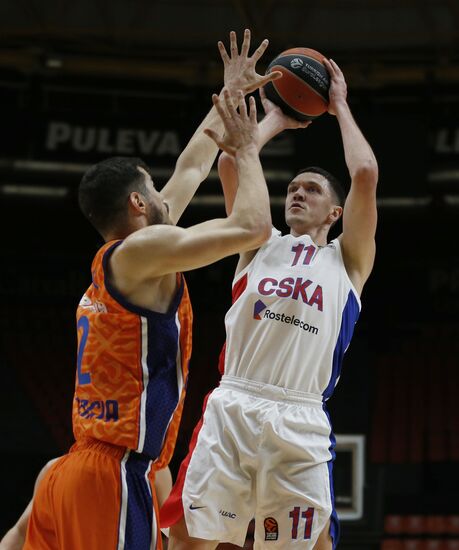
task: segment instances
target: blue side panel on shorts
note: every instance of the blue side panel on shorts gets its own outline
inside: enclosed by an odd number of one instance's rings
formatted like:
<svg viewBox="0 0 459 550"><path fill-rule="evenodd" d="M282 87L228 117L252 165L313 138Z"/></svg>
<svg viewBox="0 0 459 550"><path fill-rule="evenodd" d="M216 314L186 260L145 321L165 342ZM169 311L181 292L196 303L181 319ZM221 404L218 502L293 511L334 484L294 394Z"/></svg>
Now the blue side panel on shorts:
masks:
<svg viewBox="0 0 459 550"><path fill-rule="evenodd" d="M356 297L353 291L349 291L348 298L342 314L342 318L340 330L334 352L333 356L332 371L329 383L323 394L324 401L328 400L332 395L341 371L343 357L350 343L353 333L355 324L359 316L360 310Z"/></svg>
<svg viewBox="0 0 459 550"><path fill-rule="evenodd" d="M137 453L131 452L126 464L126 481L128 492L124 550L149 550L151 546L153 518L153 501L149 484L145 476L151 461L146 457Z"/></svg>
<svg viewBox="0 0 459 550"><path fill-rule="evenodd" d="M330 445L329 450L331 454L331 458L327 463L329 475L329 483L332 506L332 512L330 518L330 535L332 539L333 546L333 550L337 548L340 536L340 526L338 517L335 506L335 501L333 477L333 463L336 457L335 447L336 445L336 439L331 429L330 436ZM331 422L329 414L324 402L323 409L329 421L331 428Z"/></svg>

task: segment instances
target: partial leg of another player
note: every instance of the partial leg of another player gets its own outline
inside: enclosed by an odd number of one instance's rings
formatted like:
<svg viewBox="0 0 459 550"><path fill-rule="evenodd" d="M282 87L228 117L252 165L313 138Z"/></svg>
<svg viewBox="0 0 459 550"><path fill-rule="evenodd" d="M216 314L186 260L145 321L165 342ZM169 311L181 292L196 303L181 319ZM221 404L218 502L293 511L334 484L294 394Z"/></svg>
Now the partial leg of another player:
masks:
<svg viewBox="0 0 459 550"><path fill-rule="evenodd" d="M32 499L15 525L8 531L0 542L0 550L22 550L24 544L29 518L31 514L33 501ZM154 483L159 506L165 501L172 487L172 479L169 467L157 471L154 477ZM34 495L41 480L58 458L48 461L38 475L35 484Z"/></svg>
<svg viewBox="0 0 459 550"><path fill-rule="evenodd" d="M167 466L155 472L154 479L154 484L159 507L161 507L164 502L168 496L172 488L172 476L170 470L168 466Z"/></svg>
<svg viewBox="0 0 459 550"><path fill-rule="evenodd" d="M320 535L314 547L314 550L333 550L333 544L332 539L330 535L330 520L329 520Z"/></svg>
<svg viewBox="0 0 459 550"><path fill-rule="evenodd" d="M22 550L27 530L28 521L32 510L32 504L33 500L31 500L21 516L20 517L15 525L8 531L0 542L0 550ZM40 471L36 479L34 489L34 495L41 480L51 467L59 458L56 458L49 461Z"/></svg>
<svg viewBox="0 0 459 550"><path fill-rule="evenodd" d="M217 541L211 541L189 537L184 517L182 516L181 520L172 526L171 525L169 539L168 550L213 550L218 546L219 542Z"/></svg>

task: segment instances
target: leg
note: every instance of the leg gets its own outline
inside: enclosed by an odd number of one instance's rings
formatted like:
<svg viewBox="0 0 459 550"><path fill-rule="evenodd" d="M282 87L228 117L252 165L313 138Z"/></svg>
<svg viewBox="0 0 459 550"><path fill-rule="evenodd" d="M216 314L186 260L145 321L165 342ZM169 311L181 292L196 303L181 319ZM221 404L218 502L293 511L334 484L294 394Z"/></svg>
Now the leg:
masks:
<svg viewBox="0 0 459 550"><path fill-rule="evenodd" d="M313 550L333 550L333 544L332 539L330 535L330 521L328 521L325 527L322 531L315 545Z"/></svg>
<svg viewBox="0 0 459 550"><path fill-rule="evenodd" d="M165 527L170 526L170 550L182 550L195 549L212 550L217 547L218 541L230 542L242 546L246 538L247 526L253 516L254 500L253 467L246 462L252 462L256 451L256 440L253 435L242 437L237 422L250 416L250 406L243 407L248 397L244 394L236 398L231 394L227 399L226 394L214 399L216 393L223 394L223 390L217 389L209 399L204 415L206 420L202 425L198 436L193 435L195 442L187 458L182 464L176 483L168 499L161 509L161 525ZM244 411L244 415L239 413L241 407Z"/></svg>
<svg viewBox="0 0 459 550"><path fill-rule="evenodd" d="M332 508L331 499L327 493L328 479L328 464L320 464L304 468L296 463L279 465L267 472L261 466L258 488L260 494L255 521L255 540L254 549L259 550L268 546L274 550L298 549L305 550L332 550L332 544L323 546L317 542L327 540Z"/></svg>
<svg viewBox="0 0 459 550"><path fill-rule="evenodd" d="M324 459L329 458L329 437L318 432L320 427L326 434L326 420L322 415L321 409L312 406L294 407L288 403L279 411L274 411L278 415L283 414L279 423L273 415L271 431L266 430L266 437L261 451L263 458L257 470L257 506L254 549L258 550L269 546L273 550L299 549L297 550L331 550L332 546L316 546L321 537L325 537L324 528L329 525L333 510L333 500L328 463ZM303 432L308 426L312 426L305 436ZM303 422L306 428L301 428Z"/></svg>
<svg viewBox="0 0 459 550"><path fill-rule="evenodd" d="M112 549L123 547L144 550L150 549L161 550L162 544L156 525L156 518L149 486L145 478L149 461L133 453L129 456L123 449L114 451L97 442L91 449L72 452L54 465L38 487L29 524L24 550L78 550L83 548L87 550ZM106 450L92 450L101 447Z"/></svg>
<svg viewBox="0 0 459 550"><path fill-rule="evenodd" d="M6 534L0 542L0 547L4 550L22 550L25 540L28 523L32 510L33 497L17 522ZM39 473L35 483L34 492L34 496L39 484L42 479L49 470L53 463L54 463L59 459L53 459L46 464Z"/></svg>
<svg viewBox="0 0 459 550"><path fill-rule="evenodd" d="M170 535L169 539L168 550L213 550L218 546L218 541L212 541L190 537L187 530L185 521L183 515L181 520L170 528Z"/></svg>

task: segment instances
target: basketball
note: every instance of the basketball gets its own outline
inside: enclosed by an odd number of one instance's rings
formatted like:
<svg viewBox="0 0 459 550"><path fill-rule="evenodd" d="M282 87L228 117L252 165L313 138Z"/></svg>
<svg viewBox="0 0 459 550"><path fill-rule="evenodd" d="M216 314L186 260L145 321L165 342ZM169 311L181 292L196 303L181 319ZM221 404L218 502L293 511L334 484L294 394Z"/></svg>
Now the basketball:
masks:
<svg viewBox="0 0 459 550"><path fill-rule="evenodd" d="M268 65L267 74L274 70L282 72L283 77L268 83L265 87L265 92L268 99L280 107L285 114L300 121L313 120L325 112L328 107L328 94L330 81L328 72L322 62L324 56L317 51L309 48L292 48L281 53Z"/></svg>

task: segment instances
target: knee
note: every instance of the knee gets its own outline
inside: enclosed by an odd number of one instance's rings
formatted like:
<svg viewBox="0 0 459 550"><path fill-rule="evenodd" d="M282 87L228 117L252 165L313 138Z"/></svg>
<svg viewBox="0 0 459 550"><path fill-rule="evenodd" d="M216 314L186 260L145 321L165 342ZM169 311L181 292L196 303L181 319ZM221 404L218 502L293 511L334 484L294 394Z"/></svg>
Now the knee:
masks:
<svg viewBox="0 0 459 550"><path fill-rule="evenodd" d="M169 534L170 532L169 540L175 540L179 541L186 540L190 538L188 533L184 517L182 517L178 522L170 526Z"/></svg>
<svg viewBox="0 0 459 550"><path fill-rule="evenodd" d="M314 547L314 550L333 550L333 543L332 538L330 534L330 520L328 520L325 526L321 532L317 541Z"/></svg>

